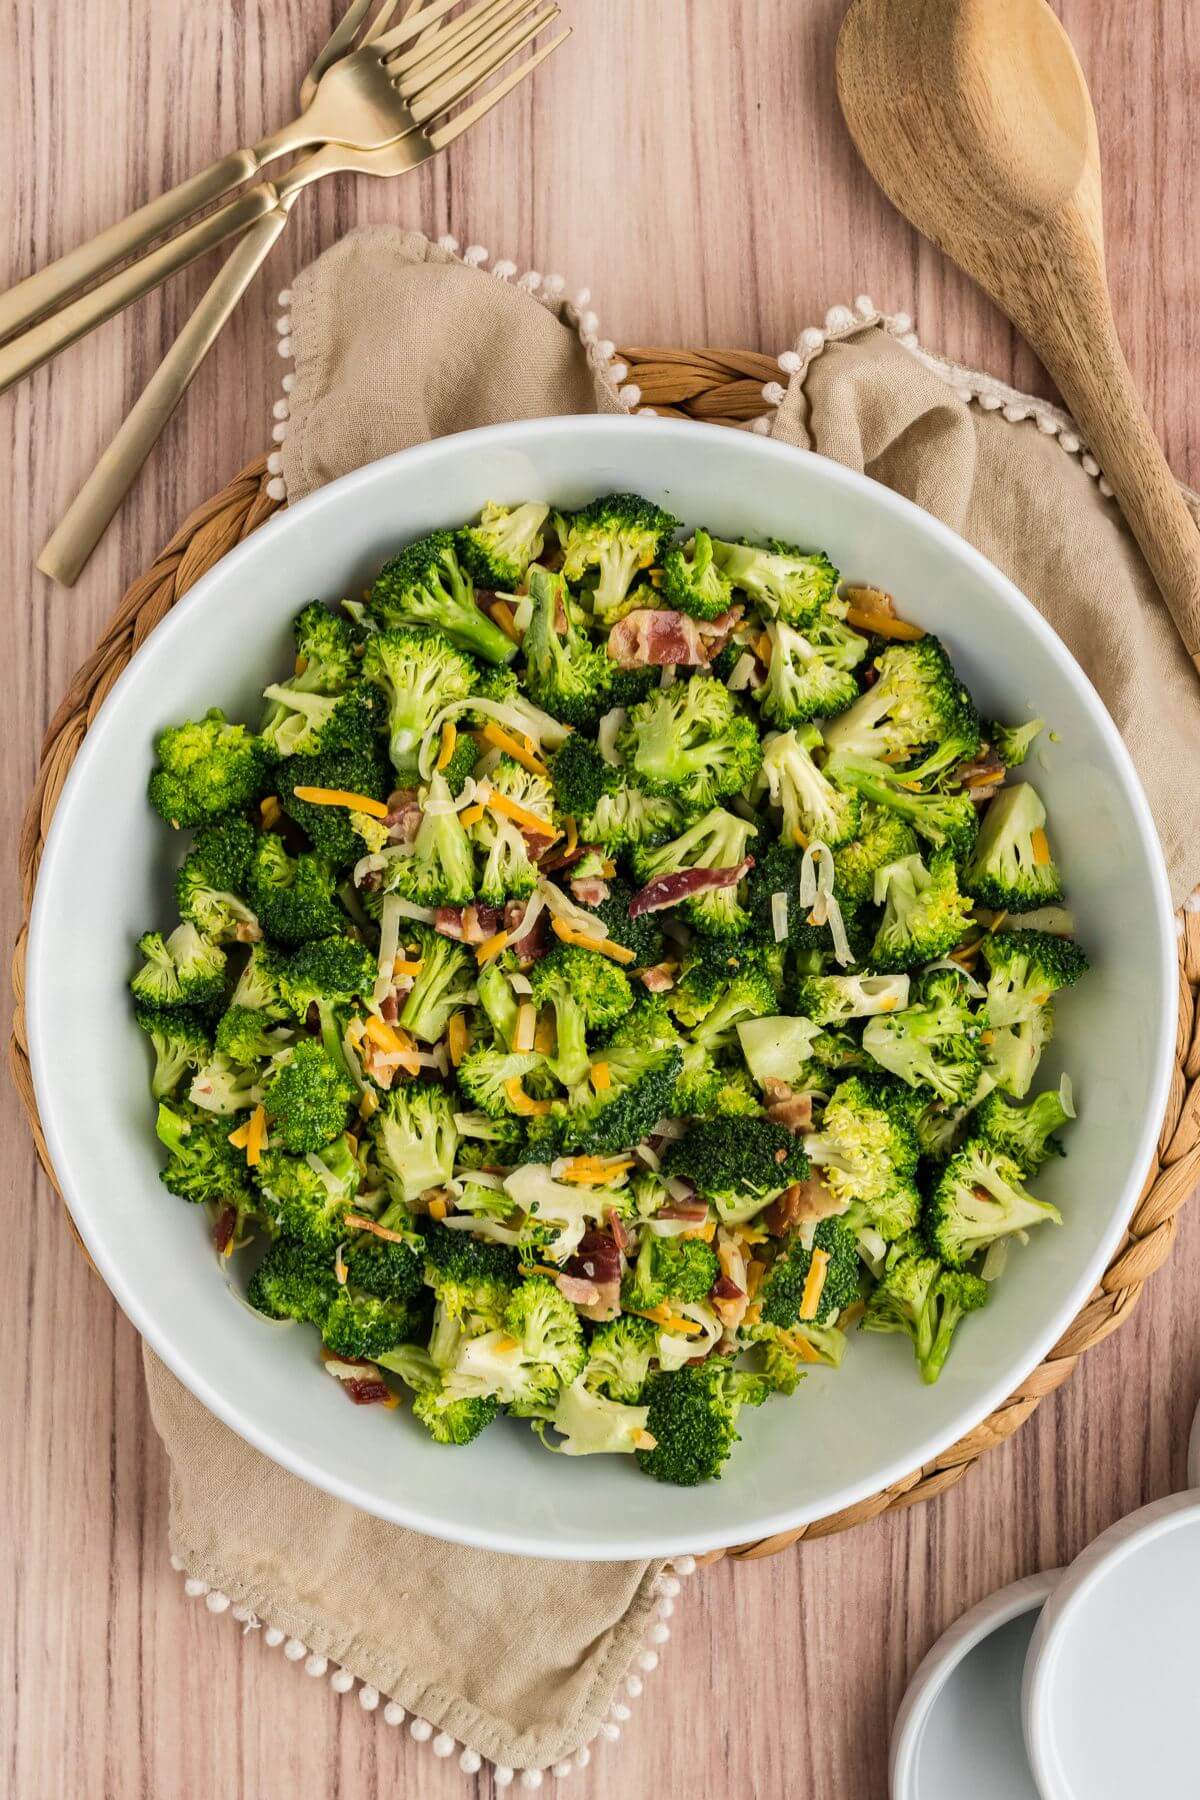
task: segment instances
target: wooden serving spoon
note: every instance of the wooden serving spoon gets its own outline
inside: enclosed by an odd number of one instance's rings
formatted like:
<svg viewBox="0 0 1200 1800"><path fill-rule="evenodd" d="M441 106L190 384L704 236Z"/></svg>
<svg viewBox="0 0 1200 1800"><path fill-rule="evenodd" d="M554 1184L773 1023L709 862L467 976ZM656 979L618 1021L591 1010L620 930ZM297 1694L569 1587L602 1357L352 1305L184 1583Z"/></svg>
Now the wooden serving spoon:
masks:
<svg viewBox="0 0 1200 1800"><path fill-rule="evenodd" d="M1200 672L1200 537L1140 402L1116 336L1105 271L1098 139L1089 91L1069 38L1045 0L853 0L841 29L837 53L838 96L850 131L868 169L898 209L978 282L1021 331L1052 377L1096 456L1152 571L1193 662Z"/></svg>

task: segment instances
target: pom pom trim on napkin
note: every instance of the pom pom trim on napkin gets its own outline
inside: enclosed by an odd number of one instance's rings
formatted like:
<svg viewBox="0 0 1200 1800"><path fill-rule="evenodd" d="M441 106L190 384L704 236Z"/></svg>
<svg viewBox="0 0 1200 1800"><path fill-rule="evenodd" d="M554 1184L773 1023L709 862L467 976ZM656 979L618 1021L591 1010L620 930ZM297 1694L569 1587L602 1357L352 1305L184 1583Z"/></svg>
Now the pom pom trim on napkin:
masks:
<svg viewBox="0 0 1200 1800"><path fill-rule="evenodd" d="M364 1712L378 1712L384 1724L396 1728L408 1720L409 1735L418 1743L427 1743L435 1756L445 1760L458 1752L458 1765L465 1775L473 1775L486 1765L496 1788L507 1788L518 1778L523 1789L540 1789L547 1776L558 1781L589 1764L595 1740L617 1741L632 1712L627 1700L637 1699L643 1692L644 1678L658 1667L661 1649L671 1637L668 1621L673 1615L683 1579L695 1573L697 1561L687 1554L669 1561L655 1579L653 1591L658 1595L655 1623L650 1625L596 1733L570 1756L547 1767L518 1770L503 1764L495 1764L422 1717L407 1714L404 1707L332 1660L258 1617L251 1608L233 1603L228 1595L199 1578L187 1577L183 1584L186 1597L204 1600L207 1610L218 1615L226 1613L243 1627L243 1634L261 1631L260 1642L268 1649L283 1647L284 1657L315 1680L328 1676L332 1690L345 1697L357 1688L358 1703ZM183 1558L173 1554L169 1560L175 1572L187 1575Z"/></svg>
<svg viewBox="0 0 1200 1800"><path fill-rule="evenodd" d="M622 411L632 413L640 407L641 392L637 384L628 382L628 366L618 356L614 342L600 336L598 315L590 308L591 290L582 287L571 299L566 299L566 281L560 274L545 276L533 269L518 275L516 263L505 259L494 261L489 274L495 279L512 283L551 310L559 309L566 322L575 328L590 368L609 388ZM291 370L281 378L282 396L273 405L272 440L278 446L287 439L295 377ZM436 240L437 247L465 266L481 270L491 257L485 247L473 244L460 251L459 240L447 234ZM291 309L292 293L286 288L277 297L281 312L275 323L279 355L290 361L293 354ZM279 502L288 498L281 452L277 449L268 456L267 496Z"/></svg>

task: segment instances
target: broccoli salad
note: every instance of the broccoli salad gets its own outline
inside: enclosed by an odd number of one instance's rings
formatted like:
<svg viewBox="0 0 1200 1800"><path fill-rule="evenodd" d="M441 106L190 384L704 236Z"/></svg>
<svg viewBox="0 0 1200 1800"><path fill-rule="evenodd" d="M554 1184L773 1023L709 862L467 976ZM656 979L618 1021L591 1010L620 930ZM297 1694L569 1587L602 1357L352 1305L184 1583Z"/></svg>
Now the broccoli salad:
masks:
<svg viewBox="0 0 1200 1800"><path fill-rule="evenodd" d="M823 552L721 540L632 495L611 495L565 516L540 503L486 506L478 522L407 545L360 599L298 612L294 669L265 688L261 719L233 724L218 709L161 731L148 798L169 826L192 834L176 880L177 926L143 936L131 992L150 1047L166 1188L208 1211L218 1254L247 1253L249 1303L268 1319L302 1321L351 1401L410 1409L438 1444L467 1445L503 1412L564 1454L625 1453L652 1478L685 1486L718 1476L736 1440L739 1408L793 1392L810 1367L840 1365L852 1329L907 1338L921 1380L936 1382L962 1318L985 1304L1011 1244L1061 1214L1033 1190L1073 1108L1069 1083L1031 1094L1059 994L1082 974L1037 789L1018 772L1042 725L983 722L940 641L899 616L886 592L844 584Z"/></svg>

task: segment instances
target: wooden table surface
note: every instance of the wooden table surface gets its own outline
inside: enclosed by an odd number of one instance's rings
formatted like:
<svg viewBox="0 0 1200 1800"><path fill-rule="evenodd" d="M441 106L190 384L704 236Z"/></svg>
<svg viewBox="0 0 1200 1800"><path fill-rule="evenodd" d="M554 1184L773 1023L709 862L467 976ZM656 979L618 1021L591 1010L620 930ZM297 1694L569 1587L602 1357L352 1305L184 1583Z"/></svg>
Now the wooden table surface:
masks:
<svg viewBox="0 0 1200 1800"><path fill-rule="evenodd" d="M604 331L621 342L784 349L828 308L865 291L887 308L913 312L924 341L1025 387L1039 382L1029 355L981 297L893 214L858 163L836 113L832 51L844 0L565 1L577 34L536 85L414 181L387 185L346 180L304 198L291 229L199 378L118 521L73 594L32 573L39 546L209 277L204 266L83 343L0 403L0 491L8 493L2 642L5 836L11 845L48 716L123 590L185 514L267 443L281 368L274 346L275 295L293 271L356 222L392 219L591 286ZM9 1089L2 1096L9 1221L0 1306L0 1568L0 1794L16 1800L122 1800L483 1795L492 1792L263 1646L184 1597L166 1553L166 1470L144 1406L136 1336L74 1247ZM1200 1212L1193 1212L1136 1314L1018 1434L941 1501L755 1565L712 1568L685 1584L662 1661L618 1744L604 1745L567 1789L581 1800L693 1791L732 1800L881 1800L890 1722L909 1675L934 1638L968 1605L1019 1574L1065 1562L1118 1515L1183 1484L1186 1427L1200 1390ZM12 0L0 73L5 286L229 147L281 121L299 74L331 23L333 0L225 0L181 10L148 0ZM1200 485L1194 374L1200 343L1199 165L1187 96L1200 83L1200 32L1189 0L1064 0L1060 8L1092 85L1106 163L1106 212L1118 329L1178 475ZM11 942L20 906L10 860L0 936Z"/></svg>

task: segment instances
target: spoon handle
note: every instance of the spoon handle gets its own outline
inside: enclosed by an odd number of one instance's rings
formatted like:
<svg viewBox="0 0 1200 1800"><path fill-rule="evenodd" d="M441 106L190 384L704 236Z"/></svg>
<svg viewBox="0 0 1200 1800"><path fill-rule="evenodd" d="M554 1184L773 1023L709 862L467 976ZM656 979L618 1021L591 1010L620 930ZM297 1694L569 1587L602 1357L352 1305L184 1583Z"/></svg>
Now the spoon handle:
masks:
<svg viewBox="0 0 1200 1800"><path fill-rule="evenodd" d="M1173 618L1191 660L1200 673L1200 533L1172 473L1144 409L1119 344L1099 250L1082 227L1062 254L1046 256L1036 280L1028 260L1024 262L1022 283L1005 282L1001 301L1050 373L1111 486Z"/></svg>

